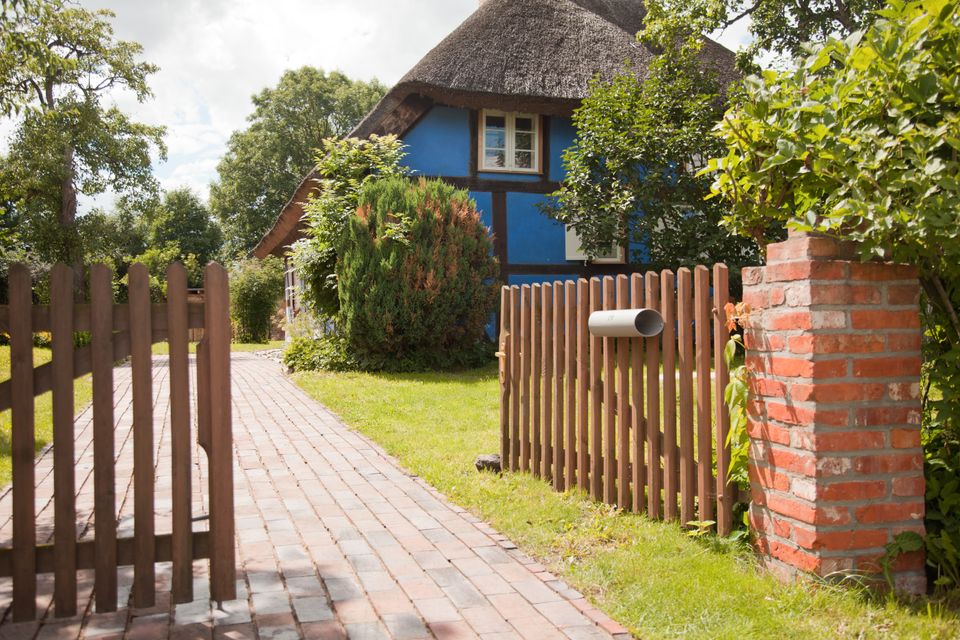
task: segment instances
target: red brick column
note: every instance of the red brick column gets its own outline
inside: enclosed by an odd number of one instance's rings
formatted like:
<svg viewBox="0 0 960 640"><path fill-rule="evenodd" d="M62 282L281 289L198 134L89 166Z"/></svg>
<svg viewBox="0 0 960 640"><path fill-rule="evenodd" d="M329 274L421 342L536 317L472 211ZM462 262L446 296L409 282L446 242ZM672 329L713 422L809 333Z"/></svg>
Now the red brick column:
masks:
<svg viewBox="0 0 960 640"><path fill-rule="evenodd" d="M879 573L878 558L896 534L909 530L923 534L924 494L923 461L920 446L920 354L919 285L914 270L902 265L874 263L862 264L852 258L850 247L824 237L791 234L786 242L768 246L768 266L744 269L744 299L752 308L746 334L747 362L753 373L748 414L751 440L752 524L758 534L758 546L768 566L785 578L805 571L824 576L837 572ZM926 588L921 554L901 558L894 568L897 590L919 593Z"/></svg>

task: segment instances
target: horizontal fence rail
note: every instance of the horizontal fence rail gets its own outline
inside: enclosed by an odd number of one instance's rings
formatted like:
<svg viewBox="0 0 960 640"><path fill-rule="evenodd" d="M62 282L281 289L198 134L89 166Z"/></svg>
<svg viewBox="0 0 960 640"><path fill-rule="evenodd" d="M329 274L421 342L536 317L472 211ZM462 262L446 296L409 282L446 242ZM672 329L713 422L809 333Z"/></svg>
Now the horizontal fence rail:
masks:
<svg viewBox="0 0 960 640"><path fill-rule="evenodd" d="M172 561L172 597L176 604L193 600L193 560L209 558L211 566L211 598L223 601L236 597L229 352L230 330L227 274L221 266L211 263L204 270L205 298L188 300L187 272L177 263L167 270L167 299L163 304L150 303L150 276L142 264L129 268L127 304L114 304L111 270L102 264L89 269L89 303L76 304L74 269L60 263L51 270L49 305L34 305L30 272L21 264L9 269L9 304L0 306L0 331L9 335L11 350L11 379L0 384L0 411L11 409L12 439L12 546L0 548L0 576L13 578L12 618L16 622L36 619L37 574L54 573L54 615L64 617L77 615L77 570L93 569L96 612L117 610L118 566L134 566L133 606L152 607L156 601L156 562ZM172 533L157 535L153 527L156 515L152 343L169 342L172 509ZM129 357L132 377L134 537L117 538L116 462L113 369L116 362ZM94 540L78 541L75 470L74 379L92 373ZM38 545L35 498L35 450L34 397L52 391L54 483L54 543ZM188 345L189 331L203 332L198 348L197 418L199 435L209 461L209 531L193 531L191 472L191 410ZM33 333L51 332L52 356L50 363L33 367ZM89 331L89 346L74 348L75 333Z"/></svg>
<svg viewBox="0 0 960 640"><path fill-rule="evenodd" d="M551 482L556 491L579 487L599 501L656 518L689 522L715 521L718 533L726 536L732 529L732 513L738 490L726 481L730 458L728 442L729 416L723 398L729 375L722 351L729 337L724 309L729 299L728 269L720 263L711 270L703 266L664 271L502 288L500 320L500 388L501 458L505 469L530 472ZM660 311L665 323L662 335L651 338L614 338L591 335L587 327L589 315L596 310L647 308Z"/></svg>

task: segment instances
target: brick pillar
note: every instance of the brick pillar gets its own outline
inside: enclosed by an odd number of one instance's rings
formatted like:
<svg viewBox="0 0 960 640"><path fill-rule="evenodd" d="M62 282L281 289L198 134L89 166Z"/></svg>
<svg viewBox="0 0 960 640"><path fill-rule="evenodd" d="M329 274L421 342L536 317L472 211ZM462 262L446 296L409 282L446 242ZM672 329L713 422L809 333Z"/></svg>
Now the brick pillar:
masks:
<svg viewBox="0 0 960 640"><path fill-rule="evenodd" d="M744 269L744 299L752 308L746 334L747 362L753 373L748 413L751 445L752 524L758 535L758 547L768 566L785 579L807 571L821 576L844 571L879 573L878 558L896 534L909 530L923 534L924 494L923 461L920 445L920 351L919 286L914 269L901 265L874 263L862 264L855 260L850 247L828 238L792 233L787 241L768 246L768 266ZM921 554L911 554L894 565L897 590L922 593L926 584Z"/></svg>

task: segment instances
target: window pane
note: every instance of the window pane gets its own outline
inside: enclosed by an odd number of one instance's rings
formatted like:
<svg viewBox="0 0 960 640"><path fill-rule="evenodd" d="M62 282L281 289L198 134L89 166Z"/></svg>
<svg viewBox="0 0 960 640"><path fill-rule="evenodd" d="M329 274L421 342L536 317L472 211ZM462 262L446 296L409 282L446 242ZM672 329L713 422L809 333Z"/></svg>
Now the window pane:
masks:
<svg viewBox="0 0 960 640"><path fill-rule="evenodd" d="M525 169L533 169L533 153L529 151L517 151L515 154L515 164L516 168Z"/></svg>
<svg viewBox="0 0 960 640"><path fill-rule="evenodd" d="M501 168L505 167L505 158L506 154L504 150L496 151L489 150L485 152L484 167L494 167Z"/></svg>
<svg viewBox="0 0 960 640"><path fill-rule="evenodd" d="M515 144L517 150L528 151L533 151L533 142L534 138L532 133L525 133L517 132Z"/></svg>
<svg viewBox="0 0 960 640"><path fill-rule="evenodd" d="M488 115L486 118L486 128L505 128L506 124L506 120L504 116L497 116Z"/></svg>
<svg viewBox="0 0 960 640"><path fill-rule="evenodd" d="M487 149L506 149L506 132L503 130L487 130L485 137L485 145Z"/></svg>
<svg viewBox="0 0 960 640"><path fill-rule="evenodd" d="M517 117L515 123L517 131L533 131L533 119L526 117Z"/></svg>

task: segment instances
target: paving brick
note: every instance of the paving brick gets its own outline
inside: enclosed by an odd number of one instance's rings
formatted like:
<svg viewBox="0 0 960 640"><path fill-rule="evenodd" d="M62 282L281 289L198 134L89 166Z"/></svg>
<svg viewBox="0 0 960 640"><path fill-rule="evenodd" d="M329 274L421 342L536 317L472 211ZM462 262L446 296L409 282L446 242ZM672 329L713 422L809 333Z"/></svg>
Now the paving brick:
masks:
<svg viewBox="0 0 960 640"><path fill-rule="evenodd" d="M157 564L158 605L148 610L129 610L132 567L120 568L118 613L92 614L92 572L80 572L79 609L88 613L74 619L0 626L0 636L38 638L112 638L335 639L354 638L435 639L612 638L561 592L580 595L567 587L556 589L556 578L529 556L510 557L517 547L478 518L453 505L421 479L408 475L379 447L355 433L283 377L275 363L252 354L232 354L238 578L238 599L211 607L207 562L195 562L194 603L170 604L171 563ZM117 494L132 492L132 452L129 366L115 371L118 425ZM88 528L92 522L92 454L92 418L87 411L77 420L78 500ZM157 468L157 533L170 531L169 433L158 424L154 434L161 462ZM38 535L52 537L52 453L48 448L37 460ZM154 359L155 416L168 415L166 358ZM194 515L206 514L206 479L198 474L207 462L195 451ZM119 512L119 530L132 535L132 511L126 502ZM46 609L52 593L52 576L40 576L38 583ZM0 495L0 523L10 515L10 492ZM0 599L9 607L8 584L0 580Z"/></svg>

